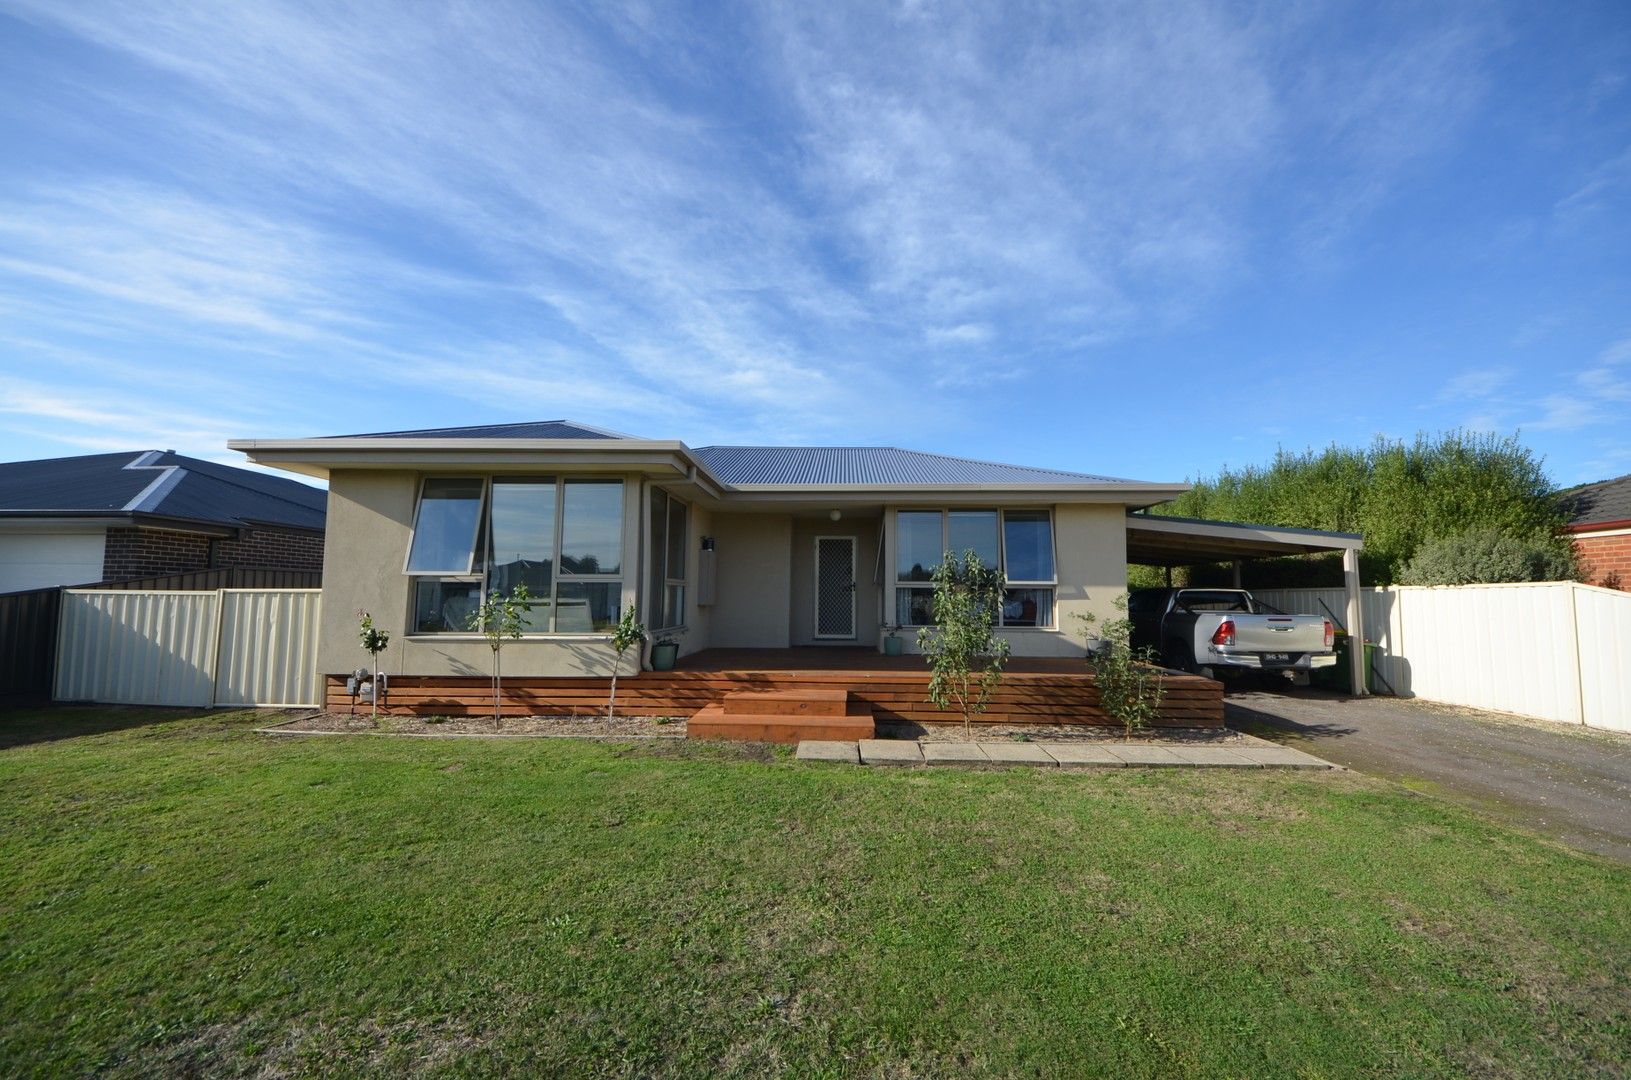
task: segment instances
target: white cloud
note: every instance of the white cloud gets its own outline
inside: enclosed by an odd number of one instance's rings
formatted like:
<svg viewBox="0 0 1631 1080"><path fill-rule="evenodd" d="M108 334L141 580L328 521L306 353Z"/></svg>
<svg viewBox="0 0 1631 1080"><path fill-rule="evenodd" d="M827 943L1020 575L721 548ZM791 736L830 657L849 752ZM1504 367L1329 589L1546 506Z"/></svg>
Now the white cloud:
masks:
<svg viewBox="0 0 1631 1080"><path fill-rule="evenodd" d="M615 427L774 441L912 437L986 408L969 390L996 374L1015 382L1093 363L1092 346L1185 319L1245 276L1284 223L1263 220L1261 195L1284 192L1308 145L1330 150L1297 227L1332 236L1376 204L1404 166L1441 143L1477 94L1482 30L1454 14L1350 45L1342 62L1312 62L1309 47L1332 27L1307 11L1269 20L1203 3L1025 14L811 5L769 7L736 25L726 47L703 21L644 7L590 13L516 2L402 12L378 0L344 6L21 3L25 16L109 53L143 77L104 83L95 64L65 80L88 103L78 120L108 159L145 164L45 182L0 198L0 302L14 339L66 341L91 358L167 352L193 410L263 421L230 398L233 363L291 427L348 421L354 394L459 400L446 419L572 414Z"/></svg>
<svg viewBox="0 0 1631 1080"><path fill-rule="evenodd" d="M1440 391L1439 396L1440 401L1474 400L1489 398L1512 381L1514 372L1511 368L1504 367L1491 369L1478 369L1464 372L1450 379Z"/></svg>

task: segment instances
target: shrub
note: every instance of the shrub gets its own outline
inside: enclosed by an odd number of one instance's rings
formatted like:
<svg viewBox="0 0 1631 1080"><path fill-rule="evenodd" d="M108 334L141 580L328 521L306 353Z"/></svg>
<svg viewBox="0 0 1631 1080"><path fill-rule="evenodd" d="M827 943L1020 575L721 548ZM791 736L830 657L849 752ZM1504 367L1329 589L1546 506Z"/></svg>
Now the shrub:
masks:
<svg viewBox="0 0 1631 1080"><path fill-rule="evenodd" d="M1076 615L1084 623L1090 636L1097 636L1099 644L1088 653L1088 665L1094 676L1102 712L1123 725L1125 737L1130 738L1135 731L1145 728L1157 718L1164 695L1164 676L1149 648L1135 649L1130 644L1132 625L1127 615L1127 598L1124 593L1114 600L1119 616L1098 626L1097 616L1090 612Z"/></svg>
<svg viewBox="0 0 1631 1080"><path fill-rule="evenodd" d="M1424 543L1400 574L1400 583L1412 585L1457 585L1487 583L1574 580L1578 575L1578 564L1568 540L1545 534L1513 536L1492 527L1472 530Z"/></svg>

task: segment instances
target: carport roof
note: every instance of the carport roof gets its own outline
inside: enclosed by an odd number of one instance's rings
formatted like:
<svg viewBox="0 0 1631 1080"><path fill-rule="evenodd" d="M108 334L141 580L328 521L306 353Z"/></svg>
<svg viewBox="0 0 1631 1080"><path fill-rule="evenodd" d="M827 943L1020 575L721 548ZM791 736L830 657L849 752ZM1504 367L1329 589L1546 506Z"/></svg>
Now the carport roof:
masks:
<svg viewBox="0 0 1631 1080"><path fill-rule="evenodd" d="M1127 517L1127 562L1136 564L1160 566L1184 566L1245 559L1362 549L1362 537L1356 534L1131 513Z"/></svg>

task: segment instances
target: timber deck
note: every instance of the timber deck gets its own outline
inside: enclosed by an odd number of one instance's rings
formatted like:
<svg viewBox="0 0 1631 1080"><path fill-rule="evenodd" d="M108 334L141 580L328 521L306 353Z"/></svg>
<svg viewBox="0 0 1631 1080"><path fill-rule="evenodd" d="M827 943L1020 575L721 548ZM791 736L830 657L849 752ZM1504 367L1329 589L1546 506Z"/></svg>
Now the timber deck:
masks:
<svg viewBox="0 0 1631 1080"><path fill-rule="evenodd" d="M722 706L727 694L809 690L849 691L851 701L869 708L878 722L960 723L960 716L942 711L926 699L930 672L921 656L888 657L869 649L812 647L784 649L709 649L681 658L675 670L620 677L617 686L617 711L633 715L689 717L710 706ZM1000 686L977 723L1113 725L1099 708L1097 686L1082 660L1071 658L1012 658L1006 666ZM490 682L485 676L391 676L383 712L421 715L477 715L491 711ZM591 714L605 709L610 680L603 677L506 677L502 712L508 715ZM1223 727L1222 684L1199 676L1169 671L1157 727ZM343 674L325 678L327 708L341 712L350 706Z"/></svg>

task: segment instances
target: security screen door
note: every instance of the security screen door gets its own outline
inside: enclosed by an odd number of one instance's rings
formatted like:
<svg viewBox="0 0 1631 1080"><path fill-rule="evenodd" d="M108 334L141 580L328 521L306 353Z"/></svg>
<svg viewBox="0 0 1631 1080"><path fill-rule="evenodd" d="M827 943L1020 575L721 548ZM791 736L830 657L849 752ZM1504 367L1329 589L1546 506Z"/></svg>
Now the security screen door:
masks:
<svg viewBox="0 0 1631 1080"><path fill-rule="evenodd" d="M856 538L852 536L824 536L815 538L815 637L819 639L853 639L856 635Z"/></svg>

